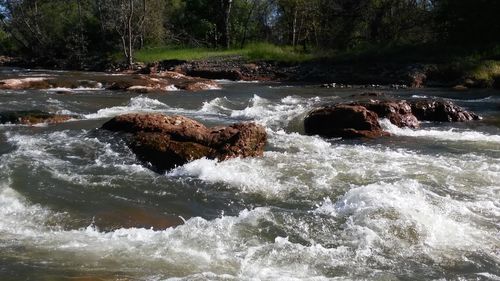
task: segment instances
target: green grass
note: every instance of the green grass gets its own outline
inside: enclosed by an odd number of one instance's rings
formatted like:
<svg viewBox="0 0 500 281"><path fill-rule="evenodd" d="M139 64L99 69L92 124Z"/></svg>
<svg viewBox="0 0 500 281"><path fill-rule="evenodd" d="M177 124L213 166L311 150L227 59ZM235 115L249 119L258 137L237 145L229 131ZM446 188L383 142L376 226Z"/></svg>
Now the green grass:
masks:
<svg viewBox="0 0 500 281"><path fill-rule="evenodd" d="M187 48L165 47L156 47L154 48L148 48L140 50L136 52L135 57L137 61L146 62L146 63L164 60L170 60L174 59L183 60L198 60L205 59L213 57L218 57L238 55L240 54L240 50L218 50L203 48Z"/></svg>
<svg viewBox="0 0 500 281"><path fill-rule="evenodd" d="M270 44L262 43L257 44L252 44L243 49L246 53L245 55L248 59L257 60L279 61L282 62L301 62L315 59L319 55L315 53L310 53L300 52L296 50L291 46L278 46Z"/></svg>
<svg viewBox="0 0 500 281"><path fill-rule="evenodd" d="M484 61L478 64L470 70L468 74L469 74L471 78L473 78L477 80L489 81L493 81L495 78L500 77L500 61L488 60L489 61Z"/></svg>
<svg viewBox="0 0 500 281"><path fill-rule="evenodd" d="M286 62L299 62L314 59L315 55L308 53L297 52L293 47L287 46L283 47L265 43L260 43L258 44L251 44L241 49L217 50L205 48L193 48L163 47L147 48L137 51L135 55L136 60L147 63L158 61L175 59L182 60L197 60L208 59L218 57L241 56L241 57L252 60L264 60Z"/></svg>

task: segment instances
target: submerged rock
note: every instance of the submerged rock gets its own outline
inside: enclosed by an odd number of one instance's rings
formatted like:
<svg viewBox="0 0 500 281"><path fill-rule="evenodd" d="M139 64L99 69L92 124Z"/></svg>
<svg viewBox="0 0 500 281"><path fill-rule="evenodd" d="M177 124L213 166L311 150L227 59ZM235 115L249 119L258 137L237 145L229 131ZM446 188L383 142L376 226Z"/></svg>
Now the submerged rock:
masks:
<svg viewBox="0 0 500 281"><path fill-rule="evenodd" d="M251 157L262 156L267 137L265 130L262 126L251 123L240 123L225 127L208 128L198 122L182 116L168 116L161 114L127 114L116 117L104 124L101 128L112 131L129 133L133 135L129 145L132 150L140 160L151 164L154 170L162 172L187 163L191 161L205 157L211 159L225 160L236 157Z"/></svg>
<svg viewBox="0 0 500 281"><path fill-rule="evenodd" d="M412 112L419 120L424 121L451 122L462 122L474 120L480 120L481 117L473 113L469 112L462 108L449 101L423 100L425 101L415 101L411 103Z"/></svg>
<svg viewBox="0 0 500 281"><path fill-rule="evenodd" d="M94 221L94 225L105 231L111 231L122 228L142 228L158 230L163 230L171 227L175 227L183 224L183 220L179 217L165 214L146 208L142 208L130 206L128 207L110 207L96 213L93 219Z"/></svg>
<svg viewBox="0 0 500 281"><path fill-rule="evenodd" d="M0 112L0 124L5 124L9 123L12 124L33 125L43 123L52 124L65 122L77 116L54 114L45 112L37 110L31 110L29 111L14 111Z"/></svg>
<svg viewBox="0 0 500 281"><path fill-rule="evenodd" d="M305 132L309 135L319 135L325 137L338 137L353 138L362 137L371 138L389 135L383 131L378 120L378 115L362 106L356 105L336 105L332 106L319 108L309 112L304 121Z"/></svg>

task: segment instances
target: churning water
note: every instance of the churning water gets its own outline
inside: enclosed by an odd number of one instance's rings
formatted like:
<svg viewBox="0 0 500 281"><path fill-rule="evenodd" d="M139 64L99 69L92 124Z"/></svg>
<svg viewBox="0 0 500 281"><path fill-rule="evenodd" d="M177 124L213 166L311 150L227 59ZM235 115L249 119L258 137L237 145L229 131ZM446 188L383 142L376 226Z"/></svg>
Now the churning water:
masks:
<svg viewBox="0 0 500 281"><path fill-rule="evenodd" d="M223 89L196 93L179 91L165 94L138 95L94 89L67 91L0 91L0 111L38 109L52 112L76 114L82 118L57 125L31 127L8 125L0 126L0 280L500 280L500 93L493 91L450 92L439 90L415 90L388 91L389 95L402 98L445 97L484 116L484 121L462 124L426 123L418 130L396 128L383 119L381 124L394 136L370 141L353 141L304 136L302 125L305 114L314 106L351 99L360 89L320 89L308 86L254 83L223 83ZM264 157L221 162L205 159L197 160L161 175L144 168L121 140L113 134L96 129L113 116L131 112L154 112L185 115L211 126L253 120L267 127L269 139Z"/></svg>

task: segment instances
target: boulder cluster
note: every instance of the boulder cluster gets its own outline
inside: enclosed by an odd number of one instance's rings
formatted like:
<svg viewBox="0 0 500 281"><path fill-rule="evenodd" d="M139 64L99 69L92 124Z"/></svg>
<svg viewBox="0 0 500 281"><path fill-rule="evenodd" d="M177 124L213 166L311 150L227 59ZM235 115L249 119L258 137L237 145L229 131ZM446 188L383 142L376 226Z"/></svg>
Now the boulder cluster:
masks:
<svg viewBox="0 0 500 281"><path fill-rule="evenodd" d="M117 91L126 91L142 93L157 92L165 92L178 90L197 91L216 89L220 86L214 81L202 78L188 76L173 72L166 71L150 75L130 74L108 75L103 74L81 73L78 80L73 77L65 74L43 77L21 77L0 80L0 90L31 90L29 89L39 90L58 89L63 92L64 90L93 88Z"/></svg>
<svg viewBox="0 0 500 281"><path fill-rule="evenodd" d="M161 114L126 114L114 118L104 124L102 128L109 131L126 133L131 136L128 142L130 148L137 156L142 161L150 164L153 170L162 172L201 158L224 160L237 157L249 157L262 156L267 137L264 127L253 123L240 123L225 127L217 127L209 128L194 120L181 116L169 116Z"/></svg>
<svg viewBox="0 0 500 281"><path fill-rule="evenodd" d="M34 125L42 123L52 124L61 123L78 117L76 116L60 114L55 114L37 110L29 110L27 111L10 111L0 112L0 124L9 124L30 125Z"/></svg>
<svg viewBox="0 0 500 281"><path fill-rule="evenodd" d="M449 101L437 100L406 101L402 100L395 101L391 100L369 100L371 101L351 102L353 103L330 105L317 108L308 113L304 121L304 126L306 134L311 135L319 135L325 137L340 137L349 138L362 137L371 138L390 135L385 132L379 122L379 119L386 118L393 124L399 127L417 128L420 127L420 121L455 122L462 122L481 119L478 115L471 113Z"/></svg>

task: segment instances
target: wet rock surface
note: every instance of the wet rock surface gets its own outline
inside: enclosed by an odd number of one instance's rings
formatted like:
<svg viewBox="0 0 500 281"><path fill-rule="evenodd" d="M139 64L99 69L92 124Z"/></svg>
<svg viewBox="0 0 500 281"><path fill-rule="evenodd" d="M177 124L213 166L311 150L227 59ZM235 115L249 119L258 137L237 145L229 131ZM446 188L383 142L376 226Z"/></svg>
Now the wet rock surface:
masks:
<svg viewBox="0 0 500 281"><path fill-rule="evenodd" d="M481 117L473 113L469 112L462 108L449 101L423 100L425 101L417 101L411 102L411 106L412 112L419 120L426 121L449 122L462 122L476 120L480 120Z"/></svg>
<svg viewBox="0 0 500 281"><path fill-rule="evenodd" d="M16 77L0 80L0 89L15 90L42 89L103 89L121 91L128 91L141 93L174 91L179 89L191 91L197 91L214 89L218 88L218 83L207 79L191 77L179 74L175 75L170 75L161 73L149 75L137 74L117 74L113 75L102 73L80 73L73 75L70 71L69 73L55 74L51 76L39 77Z"/></svg>
<svg viewBox="0 0 500 281"><path fill-rule="evenodd" d="M319 135L325 137L338 137L351 138L364 137L371 138L390 135L382 130L379 119L386 118L393 124L399 127L420 128L420 121L451 122L462 122L476 120L480 120L481 117L460 107L449 101L431 100L412 101L398 100L369 100L349 103L326 106L315 109L309 112L304 121L304 126L306 134L311 135Z"/></svg>
<svg viewBox="0 0 500 281"><path fill-rule="evenodd" d="M37 110L31 110L29 111L12 111L0 112L0 124L10 124L33 125L43 123L51 124L60 123L64 122L77 117L77 116L66 115L49 113Z"/></svg>
<svg viewBox="0 0 500 281"><path fill-rule="evenodd" d="M182 116L169 116L161 114L126 114L114 118L103 125L101 129L117 132L122 132L132 134L132 138L128 145L140 160L151 164L151 168L158 172L162 172L187 163L191 161L205 157L211 159L225 160L236 157L251 157L262 156L267 137L265 130L262 126L251 123L240 123L225 127L208 128L196 121Z"/></svg>
<svg viewBox="0 0 500 281"><path fill-rule="evenodd" d="M310 112L305 119L304 126L306 134L311 135L319 135L325 137L334 137L355 138L359 137L372 138L387 135L382 129L378 120L378 115L362 106L350 105L336 105L334 106L329 106L316 109Z"/></svg>
<svg viewBox="0 0 500 281"><path fill-rule="evenodd" d="M420 125L420 123L416 116L413 115L411 106L408 102L404 101L378 100L372 100L365 102L357 102L352 104L362 106L371 111L375 112L379 118L385 118L390 119L391 123L399 127L403 127L418 128Z"/></svg>

